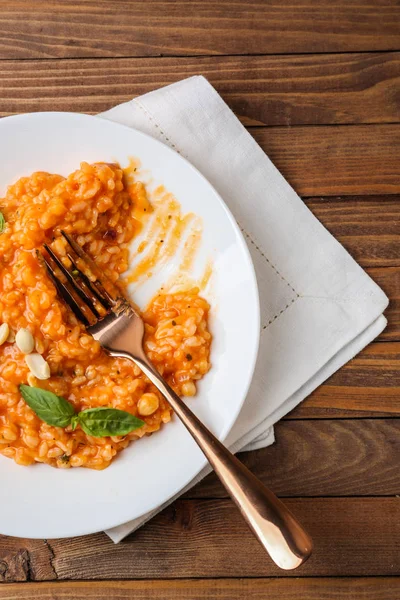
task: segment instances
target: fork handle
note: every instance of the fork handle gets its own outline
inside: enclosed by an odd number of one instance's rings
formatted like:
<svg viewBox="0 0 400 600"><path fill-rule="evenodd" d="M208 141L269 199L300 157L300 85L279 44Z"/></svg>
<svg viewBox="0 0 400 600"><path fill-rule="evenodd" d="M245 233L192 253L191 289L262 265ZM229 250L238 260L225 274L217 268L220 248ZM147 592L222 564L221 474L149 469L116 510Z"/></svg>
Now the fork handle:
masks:
<svg viewBox="0 0 400 600"><path fill-rule="evenodd" d="M289 570L297 568L310 556L312 549L312 540L285 505L252 474L208 429L194 414L160 375L145 355L138 357L123 353L125 357L129 358L135 362L164 396L203 452L207 458L225 488L239 509L248 525L275 563L282 569Z"/></svg>

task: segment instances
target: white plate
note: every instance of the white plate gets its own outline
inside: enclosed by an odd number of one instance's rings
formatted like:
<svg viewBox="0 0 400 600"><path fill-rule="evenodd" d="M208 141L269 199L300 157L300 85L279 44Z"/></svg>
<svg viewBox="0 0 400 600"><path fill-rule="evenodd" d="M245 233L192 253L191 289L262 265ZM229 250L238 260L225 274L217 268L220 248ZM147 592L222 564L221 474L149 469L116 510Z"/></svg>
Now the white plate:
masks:
<svg viewBox="0 0 400 600"><path fill-rule="evenodd" d="M255 274L248 250L237 224L219 195L200 173L179 155L163 144L133 129L95 117L69 113L38 113L0 119L0 198L4 196L7 186L22 176L40 170L66 175L79 167L80 161L119 161L124 167L131 156L139 157L144 168L149 169L155 181L163 185L176 196L184 211L192 211L204 218L204 234L199 258L213 256L213 282L209 298L212 304L211 326L214 337L212 352L212 369L200 384L198 396L190 401L191 408L221 440L225 439L239 414L253 374L259 342L259 303ZM184 487L206 464L205 458L178 419L173 417L172 422L153 435L132 444L104 471L81 469L58 470L41 464L30 467L23 467L0 455L0 477L2 492L0 519L0 532L7 535L35 538L69 537L91 533L115 526L140 516L162 504ZM135 299L141 301L139 292Z"/></svg>

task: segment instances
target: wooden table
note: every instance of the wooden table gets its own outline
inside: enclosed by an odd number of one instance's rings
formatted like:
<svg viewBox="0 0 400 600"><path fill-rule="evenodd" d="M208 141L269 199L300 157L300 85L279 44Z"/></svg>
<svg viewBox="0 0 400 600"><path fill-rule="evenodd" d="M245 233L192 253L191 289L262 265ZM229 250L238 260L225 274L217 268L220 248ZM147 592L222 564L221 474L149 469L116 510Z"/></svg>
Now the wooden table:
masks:
<svg viewBox="0 0 400 600"><path fill-rule="evenodd" d="M104 533L68 540L35 541L0 536L0 599L167 599L198 600L207 598L304 600L341 599L395 600L400 598L400 419L400 195L400 9L396 0L305 0L197 1L73 0L49 1L0 0L0 115L43 110L95 112L198 72L208 77L312 211L387 293L391 300L387 315L390 324L379 338L316 391L276 427L277 443L270 448L242 455L243 461L290 505L314 537L315 551L308 563L297 572L285 573L274 567L248 531L213 475L121 544L115 546Z"/></svg>

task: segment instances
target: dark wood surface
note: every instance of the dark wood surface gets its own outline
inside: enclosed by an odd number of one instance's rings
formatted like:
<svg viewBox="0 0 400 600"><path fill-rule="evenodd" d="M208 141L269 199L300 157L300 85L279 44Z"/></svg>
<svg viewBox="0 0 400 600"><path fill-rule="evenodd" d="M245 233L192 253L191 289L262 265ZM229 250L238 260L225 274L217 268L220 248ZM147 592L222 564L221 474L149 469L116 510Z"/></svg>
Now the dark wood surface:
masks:
<svg viewBox="0 0 400 600"><path fill-rule="evenodd" d="M286 600L400 600L400 73L400 6L396 0L348 0L212 1L61 0L57 1L0 0L0 116L39 110L65 110L96 113L133 97L194 74L205 74L322 223L385 290L390 299L388 328L368 347L322 385L276 427L276 445L241 456L242 460L292 507L313 535L316 550L309 562L296 572L286 573L274 567L251 536L213 474L120 545L114 545L103 533L69 540L28 540L0 536L0 600L161 599L203 600L207 598L259 600L266 598Z"/></svg>
<svg viewBox="0 0 400 600"><path fill-rule="evenodd" d="M176 55L233 54L266 54L387 50L397 49L400 32L399 7L396 0L355 0L351 2L340 0L332 3L327 0L303 0L300 4L293 0L252 0L245 2L226 0L152 0L145 2L138 0L58 0L29 2L25 0L3 0L2 29L0 57L10 58L101 57Z"/></svg>
<svg viewBox="0 0 400 600"><path fill-rule="evenodd" d="M39 102L43 110L73 110L95 113L154 89L200 73L207 77L246 125L261 125L342 124L399 122L398 91L400 75L400 55L396 52L353 53L269 56L229 56L135 58L56 60L0 61L0 75L4 83L0 100L0 113L5 114L36 110Z"/></svg>
<svg viewBox="0 0 400 600"><path fill-rule="evenodd" d="M332 579L319 577L298 579L270 578L251 578L199 579L119 581L97 582L81 582L33 583L28 585L8 584L0 597L4 600L91 600L147 600L151 598L160 598L164 600L206 600L217 598L221 600L265 600L266 598L292 600L306 599L311 600L342 600L347 597L356 600L394 600L400 597L400 586L399 579L391 577L370 578L366 577L356 577L336 578L332 588Z"/></svg>
<svg viewBox="0 0 400 600"><path fill-rule="evenodd" d="M231 500L214 498L188 499L179 500L155 517L150 524L129 537L126 542L115 545L102 533L71 539L47 540L25 540L3 537L0 558L8 566L3 576L6 581L76 580L213 578L282 576L282 572L265 556L265 552L254 537L247 533L247 527ZM315 548L313 555L300 571L285 572L285 577L314 576L400 576L398 544L400 532L400 499L395 497L353 497L289 498L284 501L296 514L312 535Z"/></svg>

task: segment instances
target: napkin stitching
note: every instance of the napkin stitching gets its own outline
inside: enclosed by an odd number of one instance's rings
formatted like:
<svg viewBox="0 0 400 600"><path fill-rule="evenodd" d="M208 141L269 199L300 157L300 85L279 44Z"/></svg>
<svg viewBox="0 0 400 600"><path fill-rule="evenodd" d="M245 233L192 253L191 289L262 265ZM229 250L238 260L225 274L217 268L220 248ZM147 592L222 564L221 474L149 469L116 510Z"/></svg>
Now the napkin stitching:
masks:
<svg viewBox="0 0 400 600"><path fill-rule="evenodd" d="M278 269L268 258L261 248L256 244L248 232L241 226L240 226L242 233L247 237L249 241L258 251L265 260L271 267L276 273L286 284L291 290L295 295L295 297L291 299L291 301L287 303L285 307L282 309L264 325L262 326L262 330L266 330L269 325L270 325L288 309L291 305L295 303L300 296L298 292L294 288L287 280Z"/></svg>
<svg viewBox="0 0 400 600"><path fill-rule="evenodd" d="M178 153L182 155L182 154L176 145L172 141L171 137L166 134L153 116L150 112L138 99L134 98L132 101L136 103L139 108L143 111L145 115L156 128L167 143L171 147Z"/></svg>
<svg viewBox="0 0 400 600"><path fill-rule="evenodd" d="M299 297L300 296L297 296L291 300L285 307L264 325L262 326L262 330L266 330L269 325L270 325L279 317L293 304L294 304Z"/></svg>
<svg viewBox="0 0 400 600"><path fill-rule="evenodd" d="M289 287L296 295L297 297L301 297L300 296L294 288L280 272L276 266L271 262L262 250L253 240L249 233L242 227L241 226L241 230L249 240L255 247L273 269L278 275Z"/></svg>
<svg viewBox="0 0 400 600"><path fill-rule="evenodd" d="M296 296L289 302L275 315L265 324L262 326L262 330L264 330L283 314L300 296L294 288L280 272L276 266L270 261L259 245L257 245L250 235L243 227L239 225L242 232L247 237L249 241L257 250L260 254L276 273L286 284ZM178 148L178 147L172 140L170 136L166 134L150 111L135 97L132 101L138 106L164 139L168 145L174 149L179 154L183 155Z"/></svg>

